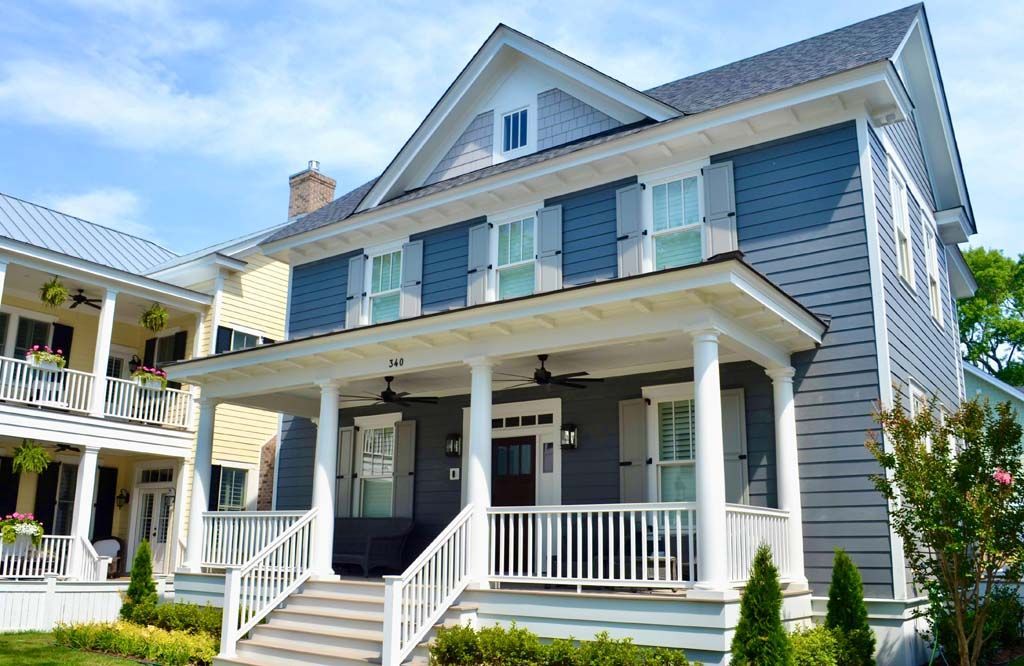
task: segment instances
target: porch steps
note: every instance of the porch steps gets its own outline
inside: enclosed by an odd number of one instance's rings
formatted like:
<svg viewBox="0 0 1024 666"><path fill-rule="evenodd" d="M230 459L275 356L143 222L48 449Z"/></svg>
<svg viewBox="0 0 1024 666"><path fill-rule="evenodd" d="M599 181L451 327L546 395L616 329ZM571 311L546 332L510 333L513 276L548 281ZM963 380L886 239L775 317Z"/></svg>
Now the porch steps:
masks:
<svg viewBox="0 0 1024 666"><path fill-rule="evenodd" d="M383 638L384 598L384 582L371 580L344 579L340 581L310 581L288 599L284 606L273 611L265 623L255 626L248 638L237 643L237 657L228 659L219 657L215 659L215 666L293 666L315 664L335 664L339 666L365 666L369 664L380 664ZM466 606L453 606L437 625L453 624L465 613L474 610ZM426 642L416 647L406 664L426 665Z"/></svg>

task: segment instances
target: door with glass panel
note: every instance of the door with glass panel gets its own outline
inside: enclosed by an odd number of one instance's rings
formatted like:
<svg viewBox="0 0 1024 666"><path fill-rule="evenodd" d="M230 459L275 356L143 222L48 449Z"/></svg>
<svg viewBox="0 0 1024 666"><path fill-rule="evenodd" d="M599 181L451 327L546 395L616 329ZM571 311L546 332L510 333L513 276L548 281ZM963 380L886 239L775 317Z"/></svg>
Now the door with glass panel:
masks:
<svg viewBox="0 0 1024 666"><path fill-rule="evenodd" d="M153 563L153 570L157 572L165 572L170 552L170 530L172 523L174 500L173 490L169 488L161 489L146 489L138 490L136 494L139 505L136 530L137 544L144 540L148 540L152 551Z"/></svg>

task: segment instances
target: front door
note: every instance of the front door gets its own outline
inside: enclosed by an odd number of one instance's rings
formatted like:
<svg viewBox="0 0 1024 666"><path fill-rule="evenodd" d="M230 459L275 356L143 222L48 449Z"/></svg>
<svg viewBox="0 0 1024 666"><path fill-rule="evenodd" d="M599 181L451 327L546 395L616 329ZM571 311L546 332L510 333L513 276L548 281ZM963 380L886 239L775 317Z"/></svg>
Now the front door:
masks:
<svg viewBox="0 0 1024 666"><path fill-rule="evenodd" d="M174 497L170 488L162 489L146 489L138 491L140 505L138 514L137 535L138 542L148 539L152 551L154 572L164 572L170 545L169 540Z"/></svg>
<svg viewBox="0 0 1024 666"><path fill-rule="evenodd" d="M535 458L536 438L532 436L493 439L492 445L492 506L533 506L536 502L536 471Z"/></svg>

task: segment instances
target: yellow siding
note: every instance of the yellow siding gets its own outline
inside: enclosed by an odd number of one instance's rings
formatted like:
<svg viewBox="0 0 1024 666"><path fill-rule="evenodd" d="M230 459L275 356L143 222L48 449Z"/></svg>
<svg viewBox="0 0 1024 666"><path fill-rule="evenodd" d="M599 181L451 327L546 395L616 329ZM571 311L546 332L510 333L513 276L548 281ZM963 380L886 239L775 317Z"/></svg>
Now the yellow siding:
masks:
<svg viewBox="0 0 1024 666"><path fill-rule="evenodd" d="M287 265L260 254L254 254L244 258L248 265L244 271L225 276L220 315L220 324L226 326L236 326L259 331L264 335L275 340L282 340L284 336L289 269Z"/></svg>

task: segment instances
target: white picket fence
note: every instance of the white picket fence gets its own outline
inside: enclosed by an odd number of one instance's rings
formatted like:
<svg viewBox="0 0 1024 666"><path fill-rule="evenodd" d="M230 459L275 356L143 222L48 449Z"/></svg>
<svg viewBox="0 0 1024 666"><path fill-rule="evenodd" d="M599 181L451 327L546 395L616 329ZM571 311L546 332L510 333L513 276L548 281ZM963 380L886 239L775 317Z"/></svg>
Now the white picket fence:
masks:
<svg viewBox="0 0 1024 666"><path fill-rule="evenodd" d="M307 512L267 511L204 512L202 516L203 530L203 551L201 562L202 567L219 568L230 566L241 566L250 560L265 547L306 515Z"/></svg>
<svg viewBox="0 0 1024 666"><path fill-rule="evenodd" d="M473 536L471 519L475 508L467 506L400 576L385 576L385 598L382 666L397 666L410 653L465 589L469 581L470 567L469 555Z"/></svg>
<svg viewBox="0 0 1024 666"><path fill-rule="evenodd" d="M109 622L117 619L122 603L122 595L127 589L128 581L81 582L77 581L60 581L53 575L40 580L11 582L0 580L0 632L17 631L51 631L57 623Z"/></svg>

